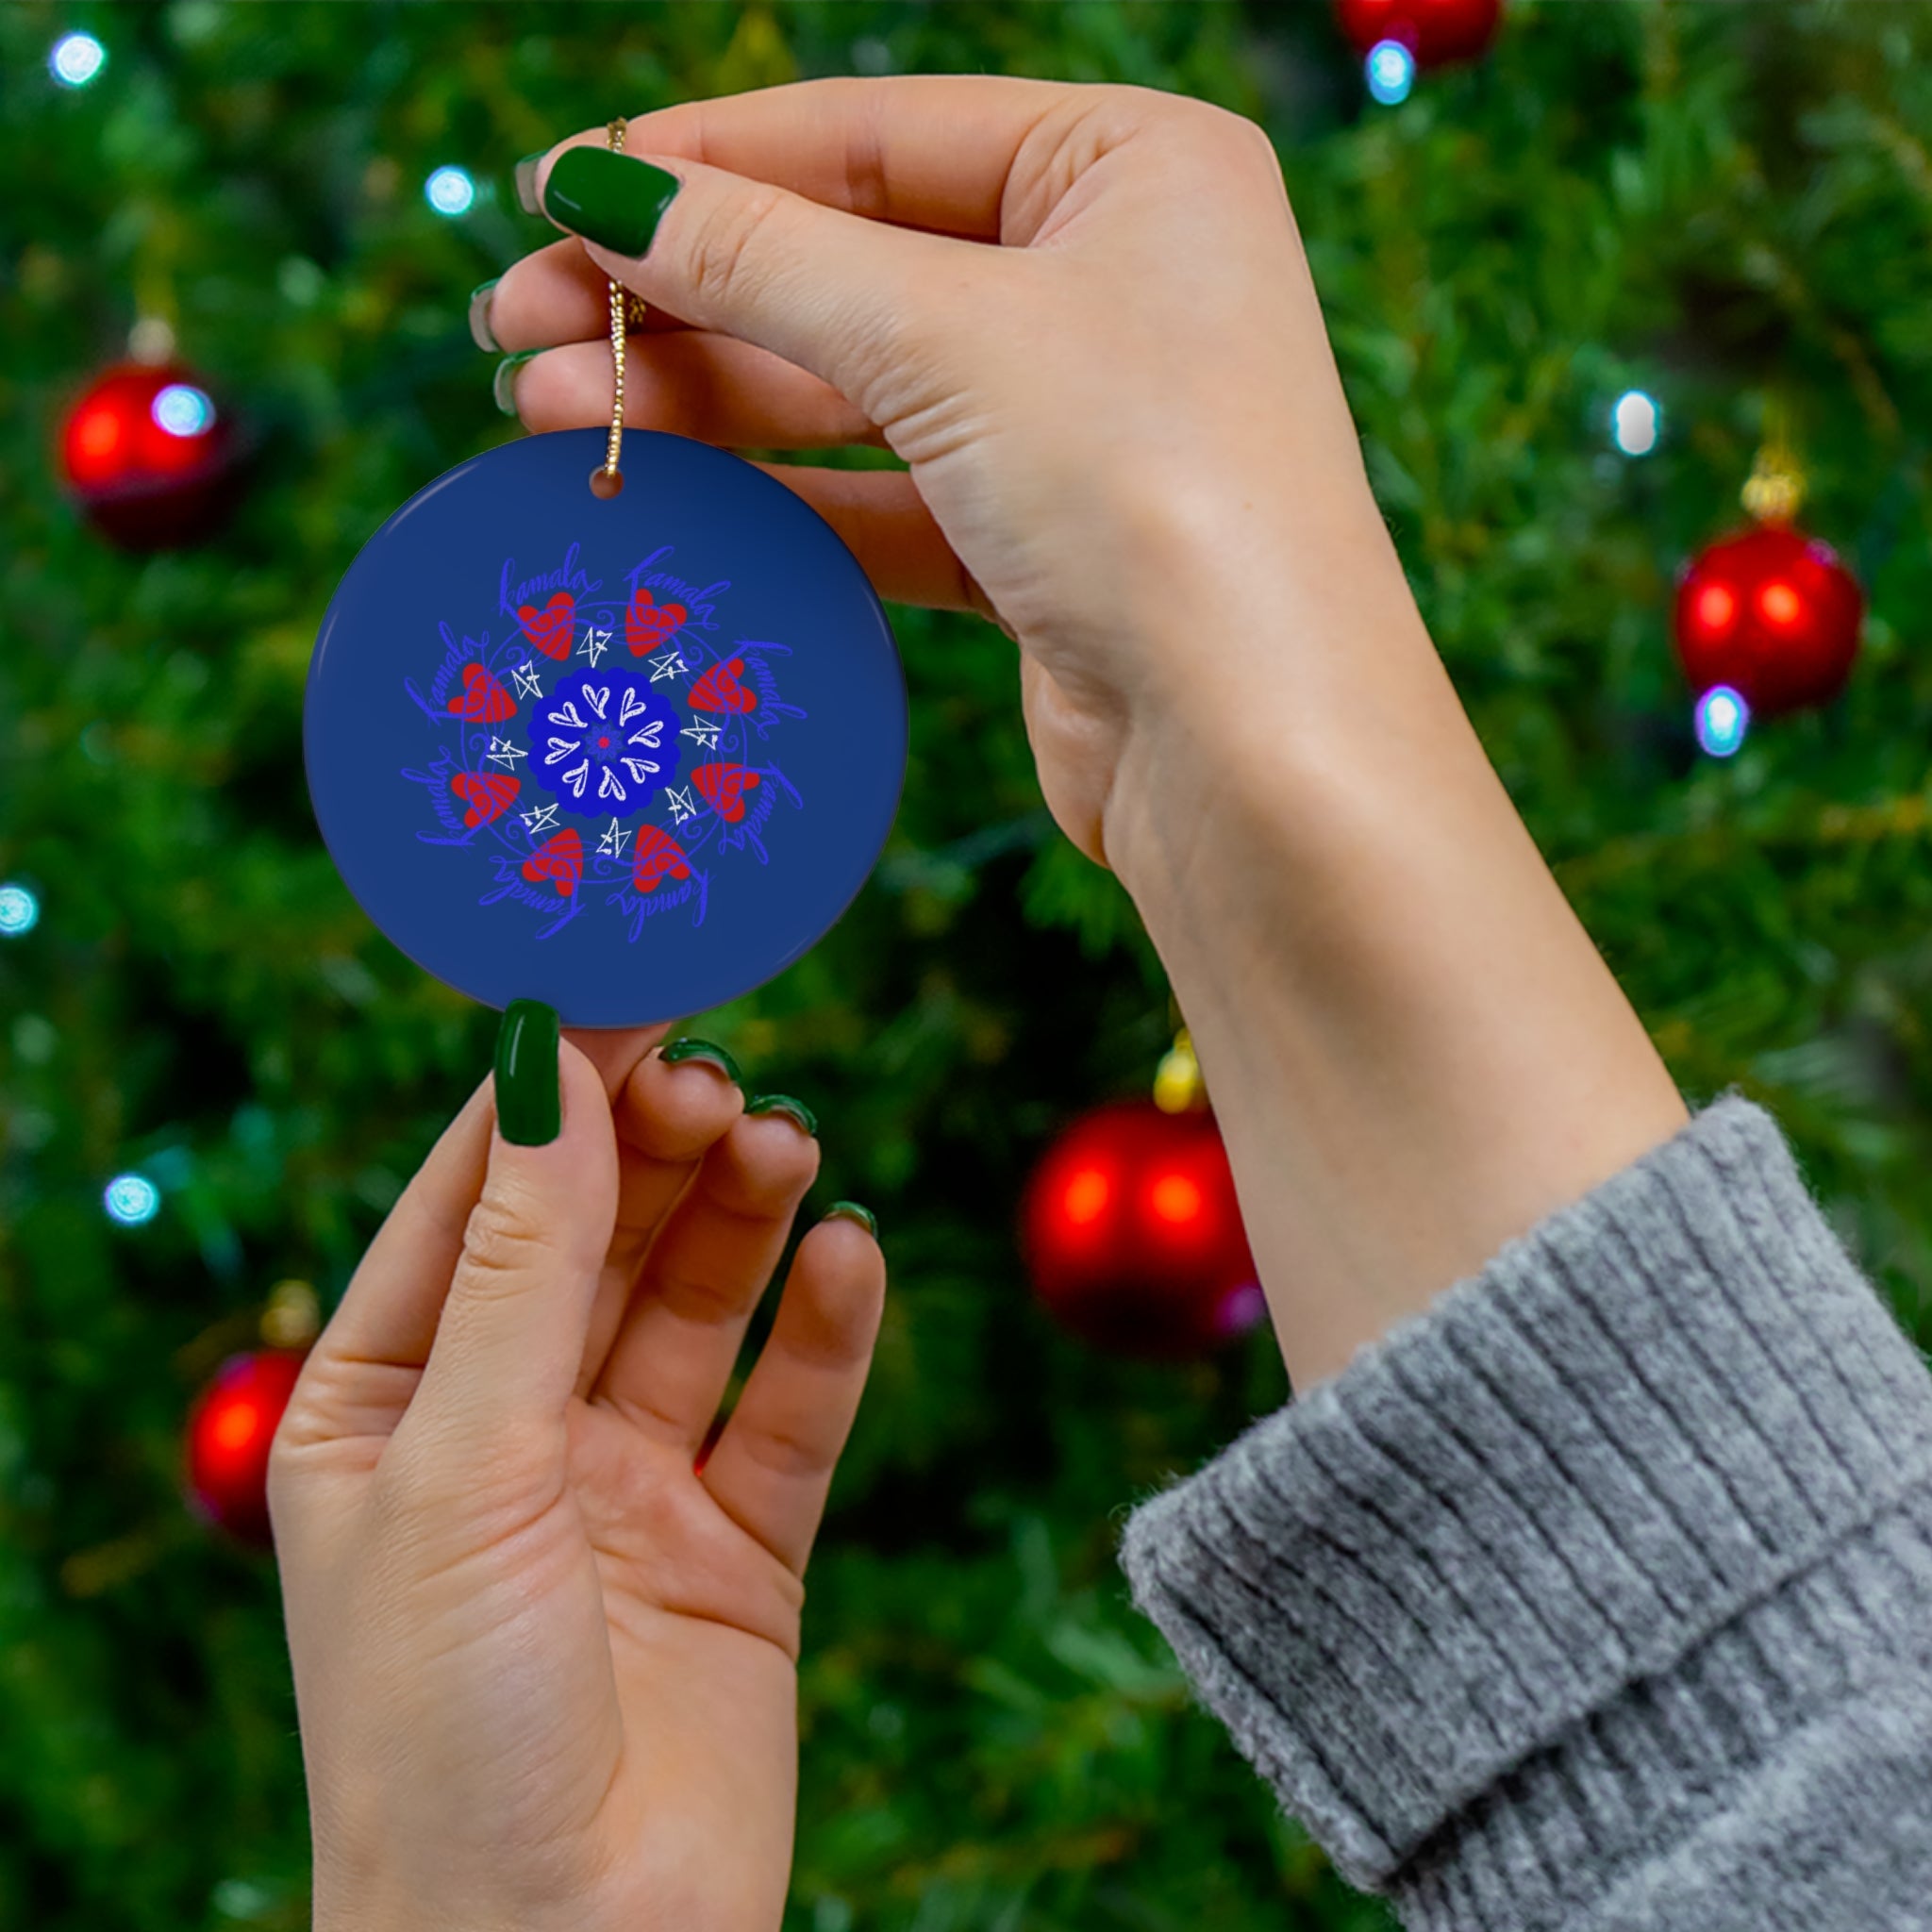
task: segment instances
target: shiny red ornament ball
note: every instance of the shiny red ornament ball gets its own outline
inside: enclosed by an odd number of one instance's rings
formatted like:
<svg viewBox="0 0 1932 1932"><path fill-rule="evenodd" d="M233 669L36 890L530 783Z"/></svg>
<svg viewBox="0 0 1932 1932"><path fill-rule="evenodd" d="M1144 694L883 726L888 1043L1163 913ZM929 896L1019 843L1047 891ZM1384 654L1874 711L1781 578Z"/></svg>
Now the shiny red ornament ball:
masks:
<svg viewBox="0 0 1932 1932"><path fill-rule="evenodd" d="M1210 1113L1165 1113L1150 1102L1122 1102L1082 1117L1047 1151L1028 1185L1022 1209L1022 1245L1036 1291L1051 1314L1070 1331L1111 1353L1161 1359L1203 1355L1255 1326L1265 1311L1222 1141Z"/></svg>
<svg viewBox="0 0 1932 1932"><path fill-rule="evenodd" d="M1358 53L1366 57L1378 43L1392 40L1407 47L1419 68L1429 68L1481 55L1493 36L1501 15L1502 0L1336 0L1336 17L1342 32Z"/></svg>
<svg viewBox="0 0 1932 1932"><path fill-rule="evenodd" d="M123 547L142 550L179 546L211 535L233 504L237 475L238 441L233 424L198 377L180 366L130 363L108 370L81 395L61 426L58 461L64 481L96 529Z"/></svg>
<svg viewBox="0 0 1932 1932"><path fill-rule="evenodd" d="M233 1357L223 1364L190 1413L186 1430L186 1479L190 1501L199 1513L243 1542L265 1548L273 1543L267 1501L267 1471L270 1449L304 1361L307 1351L272 1349Z"/></svg>
<svg viewBox="0 0 1932 1932"><path fill-rule="evenodd" d="M1754 715L1766 716L1826 703L1842 689L1857 656L1863 608L1860 587L1829 546L1785 525L1761 525L1711 544L1694 558L1680 578L1674 608L1674 636L1679 661L1695 692L1726 684L1743 695Z"/></svg>

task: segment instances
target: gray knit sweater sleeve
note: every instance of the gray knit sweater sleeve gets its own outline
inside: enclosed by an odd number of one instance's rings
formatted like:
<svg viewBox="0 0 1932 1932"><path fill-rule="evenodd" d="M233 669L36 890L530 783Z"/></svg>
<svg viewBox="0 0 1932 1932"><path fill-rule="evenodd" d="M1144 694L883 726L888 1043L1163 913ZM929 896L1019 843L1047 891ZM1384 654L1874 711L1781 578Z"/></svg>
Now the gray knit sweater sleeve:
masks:
<svg viewBox="0 0 1932 1932"><path fill-rule="evenodd" d="M1736 1098L1705 1111L1674 1140L1500 1253L1487 1268L1132 1517L1123 1555L1136 1595L1242 1750L1357 1885L1389 1891L1416 1932L1852 1932L1932 1927L1932 1376L1819 1215L1771 1118Z"/></svg>

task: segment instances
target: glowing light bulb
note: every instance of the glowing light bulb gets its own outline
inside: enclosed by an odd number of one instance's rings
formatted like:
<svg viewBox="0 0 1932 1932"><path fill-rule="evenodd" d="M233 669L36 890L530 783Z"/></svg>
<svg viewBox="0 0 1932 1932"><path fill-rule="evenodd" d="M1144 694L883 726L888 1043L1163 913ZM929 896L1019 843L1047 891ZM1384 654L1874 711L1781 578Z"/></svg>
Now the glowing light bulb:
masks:
<svg viewBox="0 0 1932 1932"><path fill-rule="evenodd" d="M425 193L430 206L441 215L452 218L466 214L475 203L476 192L473 178L463 168L445 165L435 170L425 181Z"/></svg>
<svg viewBox="0 0 1932 1932"><path fill-rule="evenodd" d="M1716 758L1730 758L1740 748L1748 729L1751 710L1742 695L1730 686L1718 685L1706 691L1698 700L1695 711L1695 730L1699 744L1706 753Z"/></svg>
<svg viewBox="0 0 1932 1932"><path fill-rule="evenodd" d="M40 906L36 895L27 888L15 883L0 886L0 937L12 938L24 936L37 924L40 915Z"/></svg>
<svg viewBox="0 0 1932 1932"><path fill-rule="evenodd" d="M1398 105L1408 97L1413 86L1416 71L1415 58L1407 46L1393 39L1377 42L1365 58L1365 75L1368 90L1374 100L1385 106Z"/></svg>
<svg viewBox="0 0 1932 1932"><path fill-rule="evenodd" d="M170 384L157 394L151 407L152 420L166 433L183 439L204 434L213 425L216 412L212 401L205 391L188 384Z"/></svg>
<svg viewBox="0 0 1932 1932"><path fill-rule="evenodd" d="M63 36L51 50L48 59L49 71L58 82L71 89L81 89L96 78L106 63L106 49L96 38L84 32L75 32Z"/></svg>
<svg viewBox="0 0 1932 1932"><path fill-rule="evenodd" d="M1661 409L1652 397L1640 390L1630 390L1621 396L1613 407L1611 420L1612 438L1618 449L1626 456L1639 457L1648 454L1657 446L1661 432Z"/></svg>
<svg viewBox="0 0 1932 1932"><path fill-rule="evenodd" d="M138 1226L151 1221L158 1210L160 1203L159 1191L151 1180L141 1174L130 1173L116 1176L104 1191L104 1203L108 1216L122 1225Z"/></svg>

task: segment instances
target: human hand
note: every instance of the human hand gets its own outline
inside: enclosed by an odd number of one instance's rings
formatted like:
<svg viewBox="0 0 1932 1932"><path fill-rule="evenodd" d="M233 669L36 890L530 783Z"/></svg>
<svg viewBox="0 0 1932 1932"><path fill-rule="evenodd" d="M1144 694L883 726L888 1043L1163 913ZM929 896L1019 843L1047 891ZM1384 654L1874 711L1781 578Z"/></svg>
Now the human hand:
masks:
<svg viewBox="0 0 1932 1932"><path fill-rule="evenodd" d="M317 1932L680 1929L770 1932L779 1924L790 1867L796 1775L795 1680L804 1572L835 1461L858 1407L883 1300L883 1261L867 1227L836 1212L801 1242L766 1346L701 1474L694 1470L752 1312L819 1163L816 1139L789 1108L750 1113L726 1064L640 1054L641 1037L594 1036L598 1060L540 1030L535 1059L559 1058L561 1130L544 1145L506 1141L490 1081L474 1092L386 1221L305 1367L275 1441L268 1482L312 1814Z"/></svg>
<svg viewBox="0 0 1932 1932"><path fill-rule="evenodd" d="M1169 747L1247 698L1287 642L1331 650L1361 623L1358 607L1413 608L1365 475L1273 148L1253 123L1203 103L1150 91L984 77L911 76L876 81L821 81L672 108L631 120L624 155L606 152L602 131L578 136L519 175L530 202L579 234L512 265L488 294L480 331L507 349L549 348L512 370L515 408L532 429L608 422L612 390L606 275L650 302L658 324L629 341L626 417L726 446L795 449L883 442L908 462L907 473L770 466L839 530L884 597L993 615L1020 644L1024 711L1047 803L1074 842L1129 876L1149 806L1192 790ZM1278 628L1224 625L1224 581L1266 553ZM667 183L651 160L680 184L653 233L649 222Z"/></svg>
<svg viewBox="0 0 1932 1932"><path fill-rule="evenodd" d="M790 449L883 442L908 461L904 473L773 466L838 529L885 597L991 614L1019 642L1024 714L1046 801L1066 833L1131 891L1186 1012L1229 1151L1249 1238L1294 1382L1316 1380L1517 1235L1676 1130L1685 1113L1666 1069L1518 820L1441 669L1371 491L1274 151L1258 127L1209 105L1144 91L971 76L821 81L673 108L630 121L623 156L590 131L518 167L520 195L576 235L515 263L472 310L480 340L541 354L498 372L529 426L562 429L608 418L608 275L653 304L655 326L629 339L628 418L731 447Z"/></svg>

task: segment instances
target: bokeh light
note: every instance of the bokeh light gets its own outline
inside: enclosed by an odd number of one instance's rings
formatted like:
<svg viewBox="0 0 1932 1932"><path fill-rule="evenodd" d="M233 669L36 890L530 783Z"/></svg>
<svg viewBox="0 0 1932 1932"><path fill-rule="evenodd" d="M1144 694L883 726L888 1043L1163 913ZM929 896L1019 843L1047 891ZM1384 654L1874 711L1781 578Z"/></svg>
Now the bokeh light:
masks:
<svg viewBox="0 0 1932 1932"><path fill-rule="evenodd" d="M49 71L57 81L69 88L78 89L87 85L98 75L106 62L106 50L97 39L84 31L64 35L52 48L48 60Z"/></svg>
<svg viewBox="0 0 1932 1932"><path fill-rule="evenodd" d="M1744 742L1750 721L1750 709L1743 696L1730 686L1718 685L1706 691L1698 700L1695 712L1695 730L1699 744L1706 753L1716 758L1731 758Z"/></svg>
<svg viewBox="0 0 1932 1932"><path fill-rule="evenodd" d="M1108 1174L1091 1166L1077 1171L1068 1181L1062 1202L1066 1222L1073 1226L1086 1226L1095 1223L1107 1208L1112 1191Z"/></svg>
<svg viewBox="0 0 1932 1932"><path fill-rule="evenodd" d="M204 434L213 425L216 410L210 397L200 389L188 384L170 384L157 394L151 407L151 414L156 425L170 435L186 438Z"/></svg>
<svg viewBox="0 0 1932 1932"><path fill-rule="evenodd" d="M473 178L463 168L445 165L435 170L428 177L425 187L425 194L429 204L439 214L453 218L467 213L475 203L476 192Z"/></svg>
<svg viewBox="0 0 1932 1932"><path fill-rule="evenodd" d="M1655 449L1661 434L1661 409L1653 397L1639 390L1631 390L1622 395L1613 407L1611 427L1613 440L1618 449L1626 456L1641 457Z"/></svg>
<svg viewBox="0 0 1932 1932"><path fill-rule="evenodd" d="M29 889L16 883L8 883L0 887L0 937L14 938L25 935L37 924L40 915L40 906L37 897Z"/></svg>
<svg viewBox="0 0 1932 1932"><path fill-rule="evenodd" d="M152 1181L141 1174L130 1173L116 1175L104 1191L104 1204L109 1218L123 1225L137 1226L151 1221L158 1210L160 1204L160 1192Z"/></svg>
<svg viewBox="0 0 1932 1932"><path fill-rule="evenodd" d="M1365 60L1366 82L1372 97L1381 105L1393 106L1405 101L1411 92L1416 73L1416 60L1409 48L1400 42L1392 39L1380 42L1370 52Z"/></svg>

